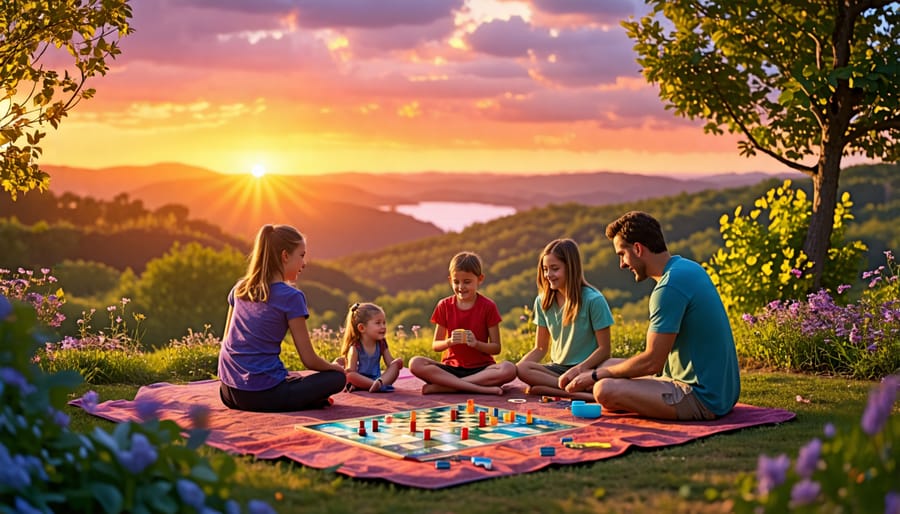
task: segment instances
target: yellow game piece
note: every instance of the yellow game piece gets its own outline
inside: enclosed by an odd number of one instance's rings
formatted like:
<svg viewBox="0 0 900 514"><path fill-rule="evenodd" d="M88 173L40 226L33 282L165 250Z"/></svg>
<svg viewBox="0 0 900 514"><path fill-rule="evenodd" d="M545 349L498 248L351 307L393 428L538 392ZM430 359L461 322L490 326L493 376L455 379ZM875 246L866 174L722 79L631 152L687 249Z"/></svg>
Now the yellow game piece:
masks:
<svg viewBox="0 0 900 514"><path fill-rule="evenodd" d="M527 410L526 415L526 424L530 424L529 425L533 424L533 414L531 410Z"/></svg>
<svg viewBox="0 0 900 514"><path fill-rule="evenodd" d="M411 422L415 422L416 420L416 411L411 411L410 416L410 420Z"/></svg>
<svg viewBox="0 0 900 514"><path fill-rule="evenodd" d="M468 399L467 402L466 412L472 414L470 413L474 413L475 410L474 405L474 399Z"/></svg>
<svg viewBox="0 0 900 514"><path fill-rule="evenodd" d="M491 426L496 426L498 423L498 418L495 416L490 416L490 422Z"/></svg>

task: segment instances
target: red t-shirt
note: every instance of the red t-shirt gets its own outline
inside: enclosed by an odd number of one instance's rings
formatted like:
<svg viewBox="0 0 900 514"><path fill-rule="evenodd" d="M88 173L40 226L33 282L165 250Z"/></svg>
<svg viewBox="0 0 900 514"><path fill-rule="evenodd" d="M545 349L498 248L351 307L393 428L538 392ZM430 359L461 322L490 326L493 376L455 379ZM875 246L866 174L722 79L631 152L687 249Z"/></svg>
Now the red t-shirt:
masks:
<svg viewBox="0 0 900 514"><path fill-rule="evenodd" d="M450 332L455 329L464 329L472 331L478 341L487 342L489 337L488 329L500 323L502 320L495 302L478 293L474 304L468 311L458 308L455 295L439 300L431 318L431 322L444 327ZM472 368L490 365L495 363L493 356L464 344L450 346L442 355L442 362L447 365L466 368Z"/></svg>

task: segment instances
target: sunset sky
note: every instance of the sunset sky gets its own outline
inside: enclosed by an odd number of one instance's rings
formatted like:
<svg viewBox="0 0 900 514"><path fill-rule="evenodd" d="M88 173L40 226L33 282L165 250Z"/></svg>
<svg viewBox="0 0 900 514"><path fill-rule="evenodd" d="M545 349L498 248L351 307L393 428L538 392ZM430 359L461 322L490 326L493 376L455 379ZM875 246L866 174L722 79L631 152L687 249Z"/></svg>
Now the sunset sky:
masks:
<svg viewBox="0 0 900 514"><path fill-rule="evenodd" d="M641 78L635 52L619 21L645 13L646 7L638 0L133 0L135 33L121 41L123 53L112 63L110 72L88 84L99 91L94 99L80 103L60 127L45 139L43 163L94 168L176 161L227 173L247 173L264 169L271 173L324 173L338 171L391 171L541 172L597 170L649 173L711 173L784 170L767 157L740 158L733 137L704 135L698 123L678 118L664 109L655 89Z"/></svg>

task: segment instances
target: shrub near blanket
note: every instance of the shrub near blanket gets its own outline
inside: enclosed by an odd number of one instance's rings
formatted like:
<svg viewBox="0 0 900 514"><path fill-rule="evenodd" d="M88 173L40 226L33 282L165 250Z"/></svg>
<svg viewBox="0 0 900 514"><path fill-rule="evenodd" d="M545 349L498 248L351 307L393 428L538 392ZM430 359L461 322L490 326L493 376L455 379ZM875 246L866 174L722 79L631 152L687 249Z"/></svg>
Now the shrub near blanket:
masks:
<svg viewBox="0 0 900 514"><path fill-rule="evenodd" d="M174 422L152 419L143 423L121 423L110 433L98 428L89 434L78 434L68 429L68 417L61 409L69 392L82 381L74 371L46 374L31 362L39 343L35 335L35 310L24 304L11 309L6 299L0 296L0 425L0 505L11 506L14 512L177 512L192 508L199 512L208 508L230 513L242 511L234 500L226 500L235 466L232 459L224 454L207 461L194 451L205 441L207 432L195 428L186 442L180 434L181 430ZM247 505L253 513L275 512L266 503L254 500Z"/></svg>

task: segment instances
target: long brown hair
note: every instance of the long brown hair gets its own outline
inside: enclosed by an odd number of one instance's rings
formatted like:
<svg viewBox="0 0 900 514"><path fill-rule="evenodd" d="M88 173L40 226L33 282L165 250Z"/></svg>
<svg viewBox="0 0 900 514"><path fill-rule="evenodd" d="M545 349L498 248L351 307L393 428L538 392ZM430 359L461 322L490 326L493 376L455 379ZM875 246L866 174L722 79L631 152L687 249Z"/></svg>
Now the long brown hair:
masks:
<svg viewBox="0 0 900 514"><path fill-rule="evenodd" d="M358 343L361 339L361 335L358 328L358 324L364 324L374 317L378 314L384 314L383 309L374 303L355 303L349 308L345 323L344 331L340 353L341 356L346 358L348 351L352 345Z"/></svg>
<svg viewBox="0 0 900 514"><path fill-rule="evenodd" d="M558 291L551 289L549 283L544 276L543 269L543 257L552 254L565 265L565 301L563 305L563 324L567 325L573 322L582 302L582 286L594 287L586 281L583 271L580 253L577 243L571 239L556 239L547 244L539 257L537 267L537 287L542 299L541 305L544 310L548 310L555 301Z"/></svg>
<svg viewBox="0 0 900 514"><path fill-rule="evenodd" d="M236 297L256 302L267 302L270 290L270 284L277 274L283 274L283 267L281 256L283 251L292 252L304 241L304 236L294 227L287 225L275 225L267 224L260 228L255 241L254 247L249 257L250 261L245 275L238 284L235 293Z"/></svg>

